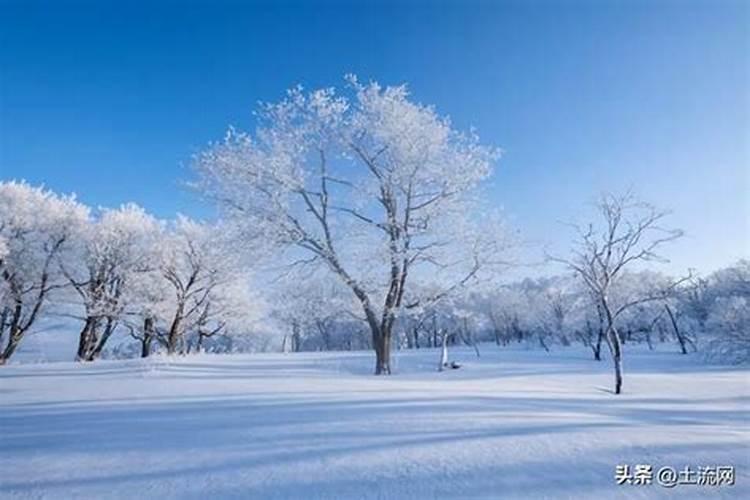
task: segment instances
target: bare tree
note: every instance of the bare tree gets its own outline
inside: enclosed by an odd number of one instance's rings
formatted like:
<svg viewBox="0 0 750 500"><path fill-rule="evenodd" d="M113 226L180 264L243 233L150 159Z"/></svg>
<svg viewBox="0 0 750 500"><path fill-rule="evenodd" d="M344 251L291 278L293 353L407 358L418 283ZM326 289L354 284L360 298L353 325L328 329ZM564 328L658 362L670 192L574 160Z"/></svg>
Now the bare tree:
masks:
<svg viewBox="0 0 750 500"><path fill-rule="evenodd" d="M622 340L616 325L618 317L630 307L647 302L663 299L665 289L640 295L618 303L611 296L612 289L625 270L638 262L651 261L666 261L656 253L662 245L678 238L683 234L680 230L665 229L659 225L669 212L658 210L649 204L636 200L631 193L621 196L604 194L596 206L604 224L598 229L593 223L583 227L574 224L577 235L573 255L569 258L549 257L554 261L562 263L575 272L601 307L604 319L605 333L614 363L614 393L621 394L623 381L622 366ZM675 287L685 279L670 283L668 290Z"/></svg>

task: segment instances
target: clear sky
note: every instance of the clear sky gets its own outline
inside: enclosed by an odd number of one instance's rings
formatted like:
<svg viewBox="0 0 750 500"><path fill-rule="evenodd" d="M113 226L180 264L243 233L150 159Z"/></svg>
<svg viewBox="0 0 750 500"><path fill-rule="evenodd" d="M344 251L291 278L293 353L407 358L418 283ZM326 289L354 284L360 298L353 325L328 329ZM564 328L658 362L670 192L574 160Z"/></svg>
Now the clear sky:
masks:
<svg viewBox="0 0 750 500"><path fill-rule="evenodd" d="M671 249L672 271L693 267L706 271L750 254L750 1L653 1L337 2L78 2L0 1L0 179L24 179L63 192L75 192L86 204L112 206L133 200L162 218L180 212L204 217L208 212L181 183L190 177L189 157L223 135L229 124L252 130L255 103L280 99L285 89L298 83L310 87L340 85L346 72L387 84L408 82L415 100L434 105L460 128L475 126L483 140L506 150L487 191L527 240L557 248L568 241L569 231L558 222L587 216L587 205L599 191L632 188L647 200L675 211L670 223L687 231L687 237Z"/></svg>

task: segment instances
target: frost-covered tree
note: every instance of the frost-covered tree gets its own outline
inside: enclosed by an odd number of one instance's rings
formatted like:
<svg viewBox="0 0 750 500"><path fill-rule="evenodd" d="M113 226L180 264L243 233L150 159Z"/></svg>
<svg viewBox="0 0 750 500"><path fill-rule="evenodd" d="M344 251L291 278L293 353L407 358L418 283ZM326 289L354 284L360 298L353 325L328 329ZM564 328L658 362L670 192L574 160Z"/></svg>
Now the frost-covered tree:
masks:
<svg viewBox="0 0 750 500"><path fill-rule="evenodd" d="M706 331L706 324L715 298L710 281L704 277L696 276L691 281L681 288L680 292L677 296L677 307L682 315L683 321L689 329L696 333L701 333Z"/></svg>
<svg viewBox="0 0 750 500"><path fill-rule="evenodd" d="M188 351L202 352L206 347L206 342L221 336L227 338L245 335L253 333L255 325L263 316L262 300L251 290L252 279L247 272L238 272L225 275L226 278L217 281L200 307L194 320L187 330L188 338Z"/></svg>
<svg viewBox="0 0 750 500"><path fill-rule="evenodd" d="M458 368L458 363L450 362L448 356L448 345L460 342L473 348L477 357L481 357L475 336L475 329L480 317L470 301L470 294L455 294L442 300L433 306L434 312L432 318L439 324L438 331L440 339L441 353L438 369L441 371L446 368Z"/></svg>
<svg viewBox="0 0 750 500"><path fill-rule="evenodd" d="M343 350L362 346L361 339L355 338L366 324L356 301L346 286L328 272L321 271L313 273L303 273L293 272L285 274L281 280L273 279L276 283L271 300L273 304L272 316L281 334L283 352L289 352L323 350Z"/></svg>
<svg viewBox="0 0 750 500"><path fill-rule="evenodd" d="M644 296L661 296L663 292L662 283L672 283L668 279L660 274L644 270L638 272L624 270L610 289L609 301L613 309ZM637 342L644 340L650 343L650 332L664 314L661 301L653 300L637 303L625 310L617 317L617 326L620 339L623 344L627 342Z"/></svg>
<svg viewBox="0 0 750 500"><path fill-rule="evenodd" d="M602 345L606 341L604 319L602 308L596 296L586 289L578 291L577 296L578 298L571 312L570 321L575 338L580 341L583 345L592 350L594 360L601 361Z"/></svg>
<svg viewBox="0 0 750 500"><path fill-rule="evenodd" d="M740 260L736 264L717 271L709 278L709 292L706 294L712 296L708 314L705 322L706 354L711 358L722 362L741 363L750 363L750 260Z"/></svg>
<svg viewBox="0 0 750 500"><path fill-rule="evenodd" d="M561 277L552 277L542 282L542 294L545 314L542 315L543 321L543 327L556 342L560 342L564 345L569 345L568 330L570 325L571 315L578 298L569 279Z"/></svg>
<svg viewBox="0 0 750 500"><path fill-rule="evenodd" d="M498 345L506 345L512 341L522 342L529 333L526 329L527 323L527 296L521 284L515 283L499 287L489 292L485 292L484 296L478 299L476 303L478 308L487 318L489 327Z"/></svg>
<svg viewBox="0 0 750 500"><path fill-rule="evenodd" d="M629 296L622 300L632 300L638 297L652 295L661 296L661 300L657 300L640 303L626 313L630 318L629 331L636 331L641 333L652 348L651 335L655 328L660 332L660 337L665 336L674 337L678 344L682 354L687 354L691 350L696 350L696 342L684 325L682 318L684 314L679 306L680 296L685 293L685 286L674 287L675 280L671 277L652 271L643 271L638 273L628 273L628 280L622 280L629 284L629 290L624 293Z"/></svg>
<svg viewBox="0 0 750 500"><path fill-rule="evenodd" d="M714 306L707 321L711 334L706 350L710 357L719 361L738 363L746 363L750 361L750 297L744 296L719 297Z"/></svg>
<svg viewBox="0 0 750 500"><path fill-rule="evenodd" d="M103 210L99 218L83 227L76 237L77 252L69 258L60 260L60 266L68 281L80 299L84 313L84 325L80 333L77 357L78 361L92 361L100 355L106 343L118 326L127 307L127 301L133 294L128 292L128 288L137 284L136 275L154 269L156 264L149 249L159 240L161 224L139 207L130 203L116 210Z"/></svg>
<svg viewBox="0 0 750 500"><path fill-rule="evenodd" d="M64 286L64 281L58 270L57 261L70 249L72 237L88 220L88 210L71 196L59 196L42 188L32 187L25 183L3 182L0 187L0 365L5 364L13 354L21 341L39 318L53 291Z"/></svg>
<svg viewBox="0 0 750 500"><path fill-rule="evenodd" d="M519 321L519 326L527 332L533 334L538 344L548 352L552 343L568 345L569 341L566 331L569 326L571 313L577 297L572 291L570 280L555 276L550 278L526 279L514 286L521 295L515 313Z"/></svg>
<svg viewBox="0 0 750 500"><path fill-rule="evenodd" d="M221 226L211 226L180 216L161 243L160 272L170 290L165 303L160 307L167 314L164 318L165 330L160 336L170 354L186 351L185 334L193 330L198 330L201 345L203 339L221 331L226 326L216 319L231 300L221 292L221 288L234 286L235 292L240 293L236 284L241 275L241 266L234 250L227 245L223 237L224 231ZM243 298L238 294L237 300Z"/></svg>
<svg viewBox="0 0 750 500"><path fill-rule="evenodd" d="M583 226L574 225L577 235L572 257L566 259L551 257L554 261L563 263L578 276L601 307L604 317L605 332L613 359L615 380L614 392L620 395L622 388L622 339L617 327L617 319L631 307L650 301L663 299L665 289L632 297L619 303L613 302L613 290L624 273L636 263L666 261L657 253L663 244L675 240L682 235L681 231L665 229L660 225L668 212L658 210L649 204L636 200L631 193L621 196L603 195L596 207L602 220L600 225L590 224ZM671 284L669 288L675 288L682 280Z"/></svg>
<svg viewBox="0 0 750 500"><path fill-rule="evenodd" d="M473 210L475 188L488 176L498 152L482 145L473 134L460 133L431 107L411 102L405 86L383 87L375 83L361 84L351 77L346 95L339 95L331 88L306 93L296 87L280 103L263 106L259 114L261 125L253 135L230 130L225 139L198 156L196 163L202 191L218 202L229 219L239 224L254 241L243 244L249 248L261 241L286 249L288 258L298 264L323 265L345 285L357 299L369 326L376 357L375 374L386 374L391 372L390 353L393 327L400 309L416 304L406 302L410 282L424 276L441 282L441 290L428 300L435 300L475 278L486 261L499 255L491 231L473 231L468 219Z"/></svg>
<svg viewBox="0 0 750 500"><path fill-rule="evenodd" d="M163 252L160 247L164 233L160 232L153 246L144 248L144 253L150 256L154 265L143 272L137 273L131 276L128 287L124 290L126 310L122 317L122 323L131 337L140 343L140 357L145 358L151 354L154 346L154 342L159 340L159 332L172 310L172 299L175 295L170 284L164 277L162 273L162 262Z"/></svg>

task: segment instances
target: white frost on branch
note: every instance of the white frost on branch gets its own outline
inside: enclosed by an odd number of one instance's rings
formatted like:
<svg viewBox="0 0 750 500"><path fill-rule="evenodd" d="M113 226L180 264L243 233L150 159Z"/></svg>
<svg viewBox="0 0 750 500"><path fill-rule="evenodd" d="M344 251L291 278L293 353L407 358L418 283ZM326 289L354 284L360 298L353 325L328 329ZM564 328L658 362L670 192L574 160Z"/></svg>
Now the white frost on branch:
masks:
<svg viewBox="0 0 750 500"><path fill-rule="evenodd" d="M258 115L261 125L253 135L230 129L225 139L196 158L200 189L222 208L227 218L243 228L240 232L254 240L285 249L291 260L290 265L321 265L329 269L357 298L372 332L377 358L376 373L389 373L391 329L400 309L419 304L406 302L409 281L424 275L440 284L435 301L476 280L480 272L499 259L506 242L491 237L497 232L486 227L479 229L470 222L477 218L477 188L490 174L499 150L482 145L475 135L456 131L447 118L439 116L433 108L412 102L405 86L382 87L376 83L363 84L348 76L348 87L340 96L332 87L307 93L297 86L280 103L263 105ZM242 241L242 247L254 246Z"/></svg>

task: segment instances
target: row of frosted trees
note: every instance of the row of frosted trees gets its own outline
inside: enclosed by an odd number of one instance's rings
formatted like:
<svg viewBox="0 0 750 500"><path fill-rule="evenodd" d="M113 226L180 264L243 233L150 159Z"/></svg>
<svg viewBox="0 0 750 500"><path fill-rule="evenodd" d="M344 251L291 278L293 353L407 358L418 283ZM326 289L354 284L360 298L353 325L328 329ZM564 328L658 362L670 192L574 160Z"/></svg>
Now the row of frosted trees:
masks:
<svg viewBox="0 0 750 500"><path fill-rule="evenodd" d="M158 345L170 353L184 352L192 347L199 349L205 340L229 329L240 331L250 328L257 310L243 266L221 242L221 229L180 217L170 222L159 221L135 205L93 211L72 197L61 196L44 189L17 182L0 182L0 343L0 365L9 361L27 334L45 317L68 318L66 325L80 325L76 358L81 361L92 361L101 355L108 341L117 331L125 332L140 343L140 356L147 357Z"/></svg>
<svg viewBox="0 0 750 500"><path fill-rule="evenodd" d="M139 354L145 357L158 348L168 353L199 351L207 340L228 333L250 333L262 315L279 326L281 340L266 346L289 351L373 348L373 340L356 298L335 276L318 270L300 277L296 262L284 267L283 277L268 298L273 307L261 308L261 297L252 293L249 267L236 250L229 250L238 236L227 226L211 226L180 217L170 222L158 221L133 204L118 209L93 211L73 199L22 183L8 182L0 184L1 223L0 228L0 339L4 364L41 317L50 316L73 318L80 327L76 359L89 362L100 356L112 335L118 330L137 340ZM616 355L601 299L575 271L569 274L499 285L493 282L467 284L445 293L421 280L411 288L409 297L417 306L402 309L394 320L392 346L401 349L490 341L502 346L519 341L546 349L578 342L590 348L595 359L600 360L604 351ZM607 297L611 309L622 313L616 317L617 340L621 343L674 343L682 353L699 350L722 361L741 362L750 359L750 262L744 260L703 278L675 279L653 271L624 271L612 284Z"/></svg>
<svg viewBox="0 0 750 500"><path fill-rule="evenodd" d="M429 307L407 311L398 318L394 348L411 349L440 347L445 336L449 345L458 344L471 346L481 342L505 346L519 343L549 351L561 347L578 344L590 349L593 360L602 360L609 350L604 314L574 273L519 281L502 285L464 291ZM705 277L694 277L673 288L675 279L653 271L626 272L616 286L614 303L620 304L632 297L659 297L631 307L617 319L622 344L642 344L653 350L660 345L671 345L676 352L686 354L697 351L720 362L750 362L750 261L742 260L733 265L719 270ZM286 295L291 298L284 309L275 312L287 327L284 347L288 350L345 350L370 348L369 340L362 323L356 320L356 311L346 299L346 291L329 282L315 280L308 283L303 293Z"/></svg>

